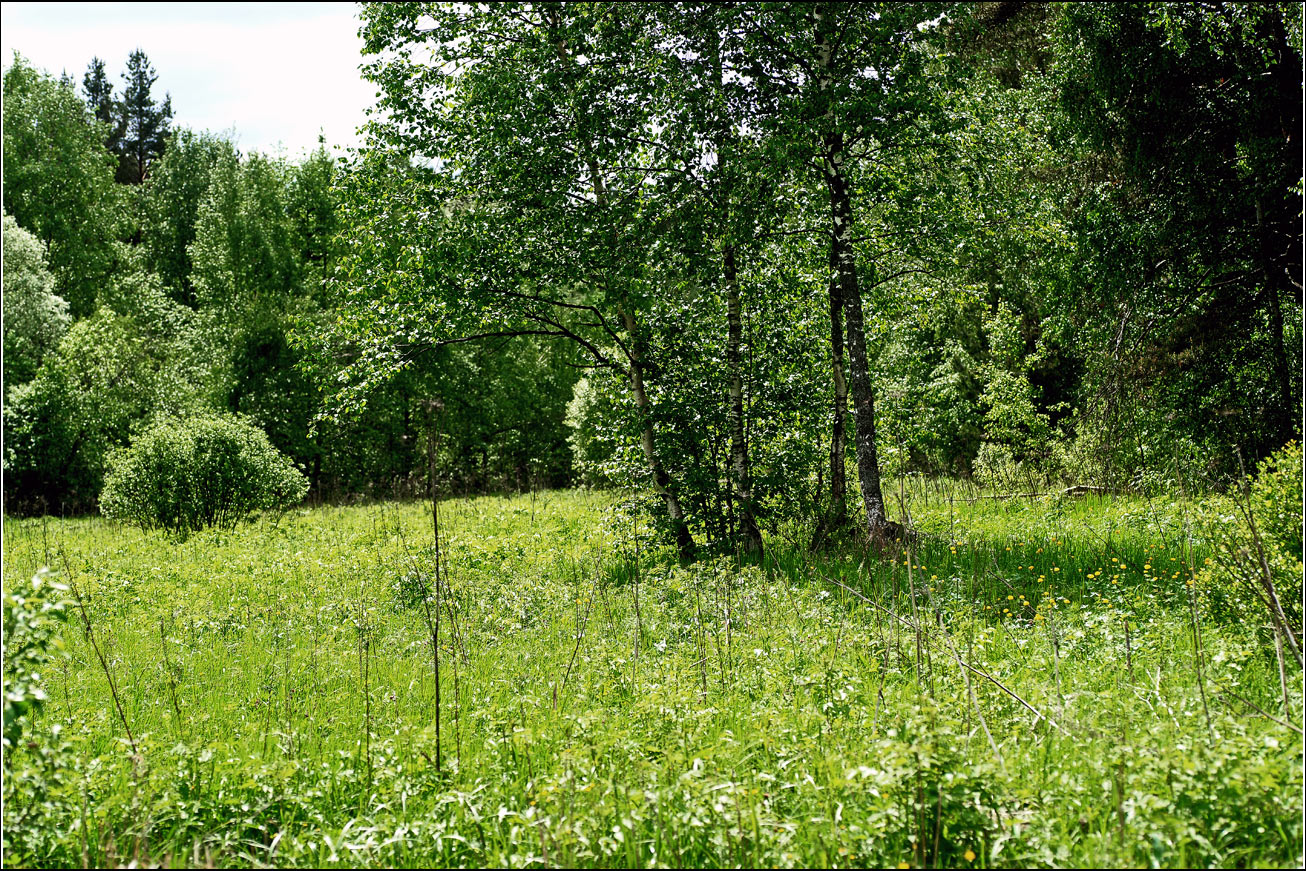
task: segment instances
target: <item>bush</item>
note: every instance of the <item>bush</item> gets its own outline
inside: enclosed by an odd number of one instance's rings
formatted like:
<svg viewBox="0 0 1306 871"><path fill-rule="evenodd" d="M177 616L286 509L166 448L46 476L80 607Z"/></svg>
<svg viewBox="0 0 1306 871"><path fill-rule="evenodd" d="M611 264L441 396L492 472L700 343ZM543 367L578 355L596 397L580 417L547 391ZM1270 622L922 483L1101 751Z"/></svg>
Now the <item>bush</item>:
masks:
<svg viewBox="0 0 1306 871"><path fill-rule="evenodd" d="M1274 623L1269 594L1272 589L1291 631L1300 639L1302 632L1303 562L1302 446L1294 441L1259 463L1256 476L1243 493L1236 489L1227 496L1213 499L1202 508L1201 527L1214 552L1197 579L1203 593L1217 610L1235 619L1263 624L1267 618Z"/></svg>
<svg viewBox="0 0 1306 871"><path fill-rule="evenodd" d="M4 666L3 744L7 762L21 737L23 719L41 707L46 698L40 674L42 669L63 652L64 646L58 624L66 618L65 604L59 597L51 597L50 593L60 594L68 588L61 585L47 583L46 570L42 569L31 581L30 587L5 590L3 594Z"/></svg>
<svg viewBox="0 0 1306 871"><path fill-rule="evenodd" d="M242 419L230 416L207 416L184 421L165 421L143 432L128 449L113 453L100 505L104 515L147 528L160 528L180 536L211 526L230 528L254 510L286 508L302 499L307 490L307 481L287 457L274 449L263 431Z"/></svg>
<svg viewBox="0 0 1306 871"><path fill-rule="evenodd" d="M572 452L572 467L578 482L587 486L603 486L613 483L613 479L619 476L617 458L621 453L623 438L618 416L623 410L620 392L614 391L612 382L596 378L581 378L573 387L573 397L567 406L565 419L569 432L567 440Z"/></svg>
<svg viewBox="0 0 1306 871"><path fill-rule="evenodd" d="M68 655L60 632L69 612L62 595L69 588L49 581L47 570L42 568L28 584L7 584L3 596L4 663L3 690L3 786L0 790L0 845L7 867L63 864L73 857L54 858L52 851L66 828L59 824L80 807L79 784L72 781L78 760L69 741L63 736L61 724L38 716L47 699L48 670Z"/></svg>

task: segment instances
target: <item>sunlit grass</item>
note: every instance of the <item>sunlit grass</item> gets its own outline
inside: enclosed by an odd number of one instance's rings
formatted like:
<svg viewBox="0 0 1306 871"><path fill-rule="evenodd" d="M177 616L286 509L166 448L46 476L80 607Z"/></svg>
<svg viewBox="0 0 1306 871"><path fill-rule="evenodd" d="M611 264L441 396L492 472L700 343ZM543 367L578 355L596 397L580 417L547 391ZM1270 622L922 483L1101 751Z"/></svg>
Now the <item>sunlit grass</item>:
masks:
<svg viewBox="0 0 1306 871"><path fill-rule="evenodd" d="M603 493L446 501L440 513L451 580L441 633L441 770L436 772L435 687L420 581L433 570L429 504L307 509L175 543L97 519L6 524L5 584L64 561L85 600L141 752L133 761L103 671L76 622L67 627L70 660L47 677L48 705L30 731L34 742L72 742L35 822L25 863L492 865L990 866L995 865L1297 865L1301 857L1301 737L1262 713L1284 715L1275 663L1252 627L1204 620L1186 583L1204 551L1186 528L1183 505L1094 497L1047 504L911 497L907 504L922 535L904 552L880 560L856 549L814 556L776 541L760 566L719 558L683 568L639 530L607 513Z"/></svg>

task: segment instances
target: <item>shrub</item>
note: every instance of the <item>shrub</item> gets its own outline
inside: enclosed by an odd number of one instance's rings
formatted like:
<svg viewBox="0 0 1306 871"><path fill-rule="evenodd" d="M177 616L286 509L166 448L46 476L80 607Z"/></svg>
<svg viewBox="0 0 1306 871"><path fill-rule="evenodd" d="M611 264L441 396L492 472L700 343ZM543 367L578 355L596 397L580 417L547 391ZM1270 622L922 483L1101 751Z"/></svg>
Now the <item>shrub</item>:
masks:
<svg viewBox="0 0 1306 871"><path fill-rule="evenodd" d="M1211 500L1205 507L1200 525L1214 552L1197 579L1203 591L1216 609L1240 620L1262 623L1268 617L1271 624L1276 622L1272 601L1276 599L1289 629L1299 639L1302 633L1303 562L1302 446L1295 441L1260 462L1255 479L1242 491L1236 488L1227 496Z"/></svg>
<svg viewBox="0 0 1306 871"><path fill-rule="evenodd" d="M59 594L68 589L62 585L47 583L46 570L42 569L31 581L30 587L5 590L3 594L4 666L3 744L7 757L17 746L22 730L22 720L41 707L46 698L40 674L42 669L63 652L64 645L59 632L59 623L66 619L65 602L49 593Z"/></svg>
<svg viewBox="0 0 1306 871"><path fill-rule="evenodd" d="M572 454L572 468L580 484L599 487L614 483L622 478L621 459L635 441L624 424L624 417L628 410L622 400L623 395L611 379L596 374L577 381L573 389L573 397L567 406L565 422L569 430L568 441Z"/></svg>
<svg viewBox="0 0 1306 871"><path fill-rule="evenodd" d="M165 421L143 432L128 449L113 453L100 505L104 515L146 528L160 528L179 536L211 526L230 528L254 510L285 508L299 501L307 491L307 481L289 459L274 448L262 430L238 417L228 416L204 416L185 421Z"/></svg>
<svg viewBox="0 0 1306 871"><path fill-rule="evenodd" d="M3 692L3 785L0 791L0 845L7 866L61 865L73 857L56 858L52 853L66 827L60 824L81 804L77 799L79 784L72 782L78 759L58 722L43 721L38 715L47 700L43 675L67 654L60 630L69 613L62 595L68 587L49 581L47 570L42 568L28 584L7 584L3 596L4 663Z"/></svg>

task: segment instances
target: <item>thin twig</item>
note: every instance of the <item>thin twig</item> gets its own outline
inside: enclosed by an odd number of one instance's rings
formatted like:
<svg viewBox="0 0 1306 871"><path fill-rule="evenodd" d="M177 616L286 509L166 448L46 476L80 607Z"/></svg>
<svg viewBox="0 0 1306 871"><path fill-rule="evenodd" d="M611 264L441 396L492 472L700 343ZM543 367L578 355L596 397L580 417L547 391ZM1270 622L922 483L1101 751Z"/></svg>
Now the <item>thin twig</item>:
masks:
<svg viewBox="0 0 1306 871"><path fill-rule="evenodd" d="M96 639L84 600L74 579L74 574L66 552L61 546L60 555L69 579L69 585L75 596L86 634L106 676L116 708L129 740L134 756L140 757L139 750L133 734L128 723L113 676L106 659Z"/></svg>

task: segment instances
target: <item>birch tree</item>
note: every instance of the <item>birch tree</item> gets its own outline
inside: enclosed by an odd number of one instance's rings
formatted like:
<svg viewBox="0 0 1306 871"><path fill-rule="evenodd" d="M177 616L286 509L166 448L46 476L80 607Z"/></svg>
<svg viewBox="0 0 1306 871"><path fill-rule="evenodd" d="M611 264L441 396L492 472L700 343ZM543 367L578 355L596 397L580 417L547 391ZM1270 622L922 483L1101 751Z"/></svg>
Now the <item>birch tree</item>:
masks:
<svg viewBox="0 0 1306 871"><path fill-rule="evenodd" d="M940 4L803 3L749 7L743 16L753 79L757 82L771 128L792 141L795 159L820 175L827 195L830 276L831 356L836 398L831 443L831 486L838 489L843 477L838 461L842 454L842 352L848 355L847 385L852 404L855 435L854 449L867 531L872 540L881 542L901 534L899 526L888 519L882 487L876 433L875 400L863 300L864 283L856 249L859 224L867 230L864 209L876 201L875 169L906 149L919 148L930 140L929 123L937 99L926 74L928 57L923 48L923 35L946 8ZM867 264L875 282L886 280L873 263Z"/></svg>
<svg viewBox="0 0 1306 871"><path fill-rule="evenodd" d="M370 252L398 258L399 270L368 278L356 270L349 278L358 293L389 300L406 313L407 336L376 319L354 322L355 334L373 340L372 358L400 368L415 347L509 335L549 336L579 343L595 366L618 369L626 379L640 420L640 440L650 485L663 501L681 558L693 558L696 546L679 492L662 459L649 387L647 333L641 317L650 287L645 273L647 242L658 212L648 201L650 108L640 96L659 83L661 72L638 41L646 36L649 7L617 4L503 4L488 8L441 4L394 4L364 8L363 29L367 53L377 56L364 72L381 89L380 114L372 124L373 150L441 168L426 175L436 214L415 222L381 210L370 212L371 227L400 235L399 245L375 244Z"/></svg>

